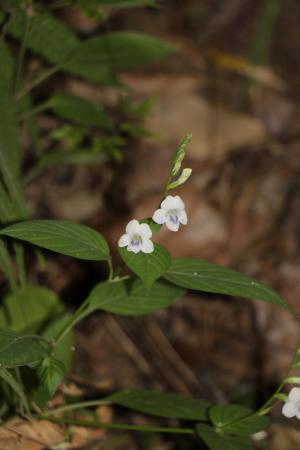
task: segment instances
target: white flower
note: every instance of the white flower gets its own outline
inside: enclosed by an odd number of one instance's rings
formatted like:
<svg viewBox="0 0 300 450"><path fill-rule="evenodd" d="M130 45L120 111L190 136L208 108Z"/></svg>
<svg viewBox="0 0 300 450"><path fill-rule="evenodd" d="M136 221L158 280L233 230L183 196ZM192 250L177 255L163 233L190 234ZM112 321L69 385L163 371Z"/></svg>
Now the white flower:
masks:
<svg viewBox="0 0 300 450"><path fill-rule="evenodd" d="M119 247L126 247L127 245L127 250L131 252L137 253L141 251L145 253L152 253L154 250L154 246L151 240L152 232L148 224L142 223L141 225L135 218L127 224L126 229L126 233L121 236L118 243Z"/></svg>
<svg viewBox="0 0 300 450"><path fill-rule="evenodd" d="M178 196L172 196L168 195L161 203L161 208L155 211L152 218L155 223L161 224L165 223L168 229L172 231L178 231L180 224L187 225L187 215L185 209L185 205L181 198L177 195Z"/></svg>
<svg viewBox="0 0 300 450"><path fill-rule="evenodd" d="M285 417L290 418L294 417L295 415L300 421L300 388L298 387L294 387L290 392L288 396L288 398L284 405L282 409L282 413Z"/></svg>

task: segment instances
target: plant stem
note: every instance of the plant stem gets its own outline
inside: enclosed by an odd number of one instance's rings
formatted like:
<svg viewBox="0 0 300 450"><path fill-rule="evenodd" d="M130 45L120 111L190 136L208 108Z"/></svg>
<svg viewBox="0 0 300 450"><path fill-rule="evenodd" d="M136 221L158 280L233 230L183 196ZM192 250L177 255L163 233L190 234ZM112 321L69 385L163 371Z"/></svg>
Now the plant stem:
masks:
<svg viewBox="0 0 300 450"><path fill-rule="evenodd" d="M87 305L89 298L88 296L87 298L81 305L74 313L70 318L66 325L64 327L57 335L53 342L53 346L56 346L76 324L81 319L86 316L84 316L83 312Z"/></svg>
<svg viewBox="0 0 300 450"><path fill-rule="evenodd" d="M48 69L43 72L38 76L30 83L18 92L15 96L15 100L18 101L26 95L34 88L50 77L56 73L60 70L62 66L55 66Z"/></svg>
<svg viewBox="0 0 300 450"><path fill-rule="evenodd" d="M15 251L16 263L18 268L18 272L19 282L20 286L23 287L26 285L26 273L24 253L24 249L23 245L18 242L14 242L13 246Z"/></svg>
<svg viewBox="0 0 300 450"><path fill-rule="evenodd" d="M97 421L88 420L88 421L78 419L62 418L58 418L49 416L45 416L40 416L35 417L40 420L47 420L55 423L62 424L67 424L80 426L84 427L95 428L99 428L119 430L134 431L143 432L158 433L181 434L194 434L194 430L190 428L179 428L142 426L136 425L116 423L105 423Z"/></svg>
<svg viewBox="0 0 300 450"><path fill-rule="evenodd" d="M282 391L283 387L287 384L287 381L286 381L289 377L294 367L295 362L299 359L300 341L298 345L294 352L292 360L287 370L285 377L271 397L267 400L265 404L257 411L256 412L257 415L264 415L268 414L272 407L273 402L277 401L276 396L278 394Z"/></svg>
<svg viewBox="0 0 300 450"><path fill-rule="evenodd" d="M112 403L110 401L106 400L91 400L87 401L79 402L74 403L66 404L56 408L54 408L43 412L47 415L50 415L67 411L69 411L77 409L81 409L90 407L95 406L104 406L109 405Z"/></svg>
<svg viewBox="0 0 300 450"><path fill-rule="evenodd" d="M113 280L114 275L114 271L112 263L112 259L110 257L107 261L109 272L109 276L108 280L110 281Z"/></svg>
<svg viewBox="0 0 300 450"><path fill-rule="evenodd" d="M27 42L29 36L31 21L31 15L27 14L26 17L26 23L25 27L24 36L22 40L20 49L18 57L17 67L16 72L14 84L14 92L16 92L19 86L22 74L23 67L26 50Z"/></svg>

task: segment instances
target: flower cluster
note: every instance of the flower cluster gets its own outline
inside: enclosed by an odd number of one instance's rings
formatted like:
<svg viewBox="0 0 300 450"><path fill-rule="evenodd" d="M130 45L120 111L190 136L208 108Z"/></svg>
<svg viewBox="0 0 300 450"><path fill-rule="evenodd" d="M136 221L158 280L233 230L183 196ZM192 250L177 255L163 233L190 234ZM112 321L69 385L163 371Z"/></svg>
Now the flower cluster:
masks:
<svg viewBox="0 0 300 450"><path fill-rule="evenodd" d="M187 215L185 209L185 204L179 196L172 196L168 195L162 202L159 209L154 212L152 219L154 222L161 225L165 224L169 230L175 232L179 230L180 224L185 225L187 224ZM141 251L145 253L152 253L154 249L153 242L151 241L152 233L150 226L144 223L139 223L135 218L126 225L126 233L121 236L118 243L119 247L127 247L127 250L131 252L137 253Z"/></svg>

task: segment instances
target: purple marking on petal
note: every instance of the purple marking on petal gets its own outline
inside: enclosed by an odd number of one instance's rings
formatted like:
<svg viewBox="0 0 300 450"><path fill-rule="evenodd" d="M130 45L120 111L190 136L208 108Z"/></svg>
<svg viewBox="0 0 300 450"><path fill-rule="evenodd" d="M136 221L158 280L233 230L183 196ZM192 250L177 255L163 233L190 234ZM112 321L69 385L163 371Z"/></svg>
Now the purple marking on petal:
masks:
<svg viewBox="0 0 300 450"><path fill-rule="evenodd" d="M170 221L175 224L179 223L178 222L178 216L176 215L170 215L169 218L170 216Z"/></svg>
<svg viewBox="0 0 300 450"><path fill-rule="evenodd" d="M131 240L131 245L134 246L139 246L140 242L140 240L138 239L135 239Z"/></svg>

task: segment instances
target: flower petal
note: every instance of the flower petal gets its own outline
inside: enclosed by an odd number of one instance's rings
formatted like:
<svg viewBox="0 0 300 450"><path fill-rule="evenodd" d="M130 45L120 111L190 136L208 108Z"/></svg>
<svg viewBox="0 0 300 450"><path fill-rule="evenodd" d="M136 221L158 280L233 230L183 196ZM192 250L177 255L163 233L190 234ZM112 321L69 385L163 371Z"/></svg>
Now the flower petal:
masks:
<svg viewBox="0 0 300 450"><path fill-rule="evenodd" d="M118 242L118 246L120 247L124 247L128 245L130 242L130 238L129 234L123 234L120 238Z"/></svg>
<svg viewBox="0 0 300 450"><path fill-rule="evenodd" d="M182 210L178 212L178 214L179 222L185 225L186 225L188 221L186 211L184 210Z"/></svg>
<svg viewBox="0 0 300 450"><path fill-rule="evenodd" d="M157 223L158 224L162 224L166 222L166 211L163 209L157 209L154 213L152 217L153 221Z"/></svg>
<svg viewBox="0 0 300 450"><path fill-rule="evenodd" d="M140 224L139 231L140 236L143 238L144 238L148 239L152 237L152 232L150 226L148 224L142 223L144 224Z"/></svg>
<svg viewBox="0 0 300 450"><path fill-rule="evenodd" d="M175 232L178 231L180 224L178 220L175 224L170 218L171 217L168 217L166 223L167 228L170 230Z"/></svg>
<svg viewBox="0 0 300 450"><path fill-rule="evenodd" d="M296 412L294 404L290 402L286 402L283 406L282 411L282 413L285 417L290 418L294 417L296 414Z"/></svg>
<svg viewBox="0 0 300 450"><path fill-rule="evenodd" d="M178 195L174 197L174 200L175 208L182 209L186 208L185 207L185 205L183 201L180 196L178 196Z"/></svg>
<svg viewBox="0 0 300 450"><path fill-rule="evenodd" d="M160 206L161 206L161 208L167 211L168 210L172 209L176 209L177 201L176 201L174 196L172 196L168 195L162 202Z"/></svg>
<svg viewBox="0 0 300 450"><path fill-rule="evenodd" d="M139 253L141 250L141 246L140 242L138 245L132 244L131 241L127 248L128 251L135 253Z"/></svg>
<svg viewBox="0 0 300 450"><path fill-rule="evenodd" d="M288 396L288 400L293 403L300 402L300 388L298 387L293 387Z"/></svg>
<svg viewBox="0 0 300 450"><path fill-rule="evenodd" d="M300 409L296 410L296 415L297 419L299 419L300 421L300 410L298 410Z"/></svg>
<svg viewBox="0 0 300 450"><path fill-rule="evenodd" d="M139 222L135 219L133 219L127 224L126 229L126 233L130 235L137 234L139 233Z"/></svg>
<svg viewBox="0 0 300 450"><path fill-rule="evenodd" d="M153 242L149 239L144 239L141 248L142 252L147 253L152 253L154 251L154 247Z"/></svg>

